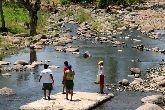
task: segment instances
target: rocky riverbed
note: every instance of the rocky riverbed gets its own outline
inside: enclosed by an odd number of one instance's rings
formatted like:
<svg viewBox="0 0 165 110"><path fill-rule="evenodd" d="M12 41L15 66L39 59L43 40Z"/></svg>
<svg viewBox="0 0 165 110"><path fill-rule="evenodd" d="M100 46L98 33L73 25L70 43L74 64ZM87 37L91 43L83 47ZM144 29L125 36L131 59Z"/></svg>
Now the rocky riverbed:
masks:
<svg viewBox="0 0 165 110"><path fill-rule="evenodd" d="M15 47L21 48L30 47L34 47L34 49L42 49L46 45L54 45L54 50L62 52L67 52L75 54L80 54L80 47L72 45L73 41L80 40L91 41L91 44L95 44L100 43L100 45L104 43L112 44L112 47L116 48L118 52L122 52L124 47L128 48L127 44L117 36L122 35L124 30L131 31L133 29L137 30L149 37L153 39L160 39L160 36L164 34L160 33L155 33L154 29L160 29L165 30L164 24L165 20L164 15L164 1L162 1L160 5L156 2L144 4L141 6L137 6L135 10L133 7L128 7L127 9L123 9L119 7L112 7L110 11L107 14L106 10L90 8L88 9L84 9L80 6L72 5L68 8L69 7L58 7L60 12L56 13L51 13L49 18L47 22L47 29L49 33L44 35L43 34L39 34L33 37L31 37L24 33L16 35L12 35L3 33L3 38ZM154 68L150 68L146 70L146 75L141 77L141 71L131 75L128 77L133 77L131 81L124 79L118 84L112 85L117 91L133 91L152 92L156 92L160 94L165 94L165 70L164 59L162 59L162 64L158 67ZM1 66L1 70L7 72L1 76L5 77L11 76L10 71L25 71L33 69L39 65L45 64L41 62L28 63L27 61L23 61L20 59L16 59L24 63L23 64L17 61L16 65L11 65L10 62L1 62L2 68ZM143 51L143 50L156 52L164 54L164 48L159 49L159 47L154 47L152 48L148 45L143 44L139 44L132 47ZM86 14L90 16L89 19L81 23L77 21L77 15L74 15L70 12L72 11L76 13L81 10L84 10ZM164 108L164 101L160 104L156 102L148 105L146 103L143 107L148 107L161 109L160 107ZM1 95L13 93L9 88L2 89ZM127 39L131 38L135 42L142 42L137 39L133 39L131 35L129 35L124 38ZM77 28L75 29L66 26L67 23L72 24ZM3 53L9 48L5 48L1 49ZM3 67L4 64L10 65L11 66ZM137 62L141 62L141 60L137 58ZM71 10L67 13L66 10ZM141 110L141 107L136 110ZM62 12L65 16L61 15ZM136 62L134 59L132 62Z"/></svg>

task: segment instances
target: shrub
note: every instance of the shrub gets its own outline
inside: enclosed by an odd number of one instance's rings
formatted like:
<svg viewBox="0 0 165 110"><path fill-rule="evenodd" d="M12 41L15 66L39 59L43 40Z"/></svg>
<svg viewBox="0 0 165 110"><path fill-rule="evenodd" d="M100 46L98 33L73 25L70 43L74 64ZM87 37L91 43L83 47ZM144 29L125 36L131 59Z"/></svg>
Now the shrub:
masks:
<svg viewBox="0 0 165 110"><path fill-rule="evenodd" d="M70 4L71 0L60 0L60 2L63 6L64 5Z"/></svg>
<svg viewBox="0 0 165 110"><path fill-rule="evenodd" d="M108 0L97 0L96 3L97 1L97 6L100 8L105 8L108 4Z"/></svg>
<svg viewBox="0 0 165 110"><path fill-rule="evenodd" d="M82 22L91 20L91 14L83 9L81 8L77 10L76 20L78 23L82 23Z"/></svg>

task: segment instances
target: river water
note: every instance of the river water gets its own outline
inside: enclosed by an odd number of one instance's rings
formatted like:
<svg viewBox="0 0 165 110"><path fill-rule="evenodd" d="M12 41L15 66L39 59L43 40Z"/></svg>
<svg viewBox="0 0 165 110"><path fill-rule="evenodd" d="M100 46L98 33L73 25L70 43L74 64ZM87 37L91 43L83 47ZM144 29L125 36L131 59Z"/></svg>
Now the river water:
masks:
<svg viewBox="0 0 165 110"><path fill-rule="evenodd" d="M129 74L130 74L129 69L131 67L138 67L142 69L142 77L145 73L145 70L151 67L158 66L162 59L165 59L165 55L158 53L146 51L139 51L130 47L133 45L138 44L144 43L146 47L154 47L156 46L162 49L165 47L165 36L161 36L161 40L155 40L149 39L137 31L126 31L121 35L117 37L121 40L127 43L127 47L123 48L124 47L113 47L111 44L107 43L102 44L98 43L94 43L94 44L89 41L82 40L73 42L73 45L80 45L80 55L75 55L68 53L64 53L55 51L54 47L50 45L45 47L41 50L37 50L37 60L40 61L51 60L47 64L53 65L60 66L60 68L52 69L55 80L55 84L52 93L53 94L57 93L62 91L62 84L61 84L63 72L63 62L67 60L73 67L76 73L74 82L75 82L74 90L77 91L98 92L99 88L94 82L96 80L97 70L97 64L99 60L103 60L105 65L104 64L105 69L106 81L107 84L115 83L124 78L127 79ZM29 102L34 101L38 99L41 99L43 95L43 91L41 89L42 84L38 82L38 79L40 72L43 68L43 66L39 66L32 71L16 72L12 72L12 77L4 77L0 74L0 88L4 87L8 87L14 89L17 95L8 97L0 96L0 110L18 110L20 106ZM121 92L113 91L105 89L106 92L112 92L116 95L113 99L95 109L100 110L134 110L141 105L140 99L145 96L156 93L128 92ZM30 61L29 49L25 49L18 54L5 57L3 60L9 61L13 64L16 60L20 59ZM85 51L89 51L93 57L86 59L84 59L82 55ZM135 60L140 58L141 62L134 62L131 60ZM133 36L129 39L128 36ZM137 40L131 40L133 39L139 39ZM121 49L123 51L117 51Z"/></svg>

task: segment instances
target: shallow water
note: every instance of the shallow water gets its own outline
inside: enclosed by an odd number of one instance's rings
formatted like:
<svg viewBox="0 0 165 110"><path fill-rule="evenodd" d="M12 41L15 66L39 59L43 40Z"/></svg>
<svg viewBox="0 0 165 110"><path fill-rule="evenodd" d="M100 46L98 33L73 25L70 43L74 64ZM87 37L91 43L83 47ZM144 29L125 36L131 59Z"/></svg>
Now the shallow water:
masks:
<svg viewBox="0 0 165 110"><path fill-rule="evenodd" d="M131 48L132 45L144 43L146 47L154 47L156 46L162 49L165 47L165 43L164 40L152 40L144 37L137 31L131 31L125 32L120 36L119 35L119 40L125 41L128 44L126 48L120 47L112 47L112 45L108 43L103 44L97 43L92 43L88 41L83 40L74 42L73 45L80 45L80 55L75 55L68 53L63 53L55 51L53 46L47 46L41 50L37 50L37 60L40 61L48 60L52 61L47 64L53 65L60 66L60 68L52 69L55 80L55 85L52 94L56 93L61 92L62 88L62 84L61 84L63 72L63 61L68 60L73 67L76 73L74 83L75 81L75 85L74 90L77 91L98 92L98 87L94 83L97 73L97 62L100 60L104 60L105 73L106 77L106 82L107 84L111 83L115 83L120 80L124 78L128 78L129 73L130 75L129 68L132 67L138 67L142 69L142 75L145 74L145 69L159 65L162 59L165 59L165 55L163 54L145 51L142 52L135 49ZM8 97L0 96L0 110L17 110L22 105L35 100L42 98L43 94L41 88L42 84L38 82L38 79L40 72L43 68L43 66L40 66L32 71L17 72L13 72L11 77L4 77L0 75L0 88L5 86L13 89L17 92L16 96ZM141 105L140 99L145 96L149 94L155 94L153 93L129 92L114 92L115 96L112 100L104 104L97 108L97 110L133 110L137 108L137 107ZM16 55L12 55L5 58L3 60L12 62L12 65L17 59L22 59L27 61L31 60L28 48L25 52L21 52ZM92 57L88 59L84 59L81 54L88 50L91 53ZM135 60L140 58L141 62L133 62L130 60ZM131 38L124 39L126 38L124 37L129 36L130 34ZM134 41L131 39L137 39L142 41ZM117 51L122 49L122 52ZM108 89L104 91L109 92Z"/></svg>

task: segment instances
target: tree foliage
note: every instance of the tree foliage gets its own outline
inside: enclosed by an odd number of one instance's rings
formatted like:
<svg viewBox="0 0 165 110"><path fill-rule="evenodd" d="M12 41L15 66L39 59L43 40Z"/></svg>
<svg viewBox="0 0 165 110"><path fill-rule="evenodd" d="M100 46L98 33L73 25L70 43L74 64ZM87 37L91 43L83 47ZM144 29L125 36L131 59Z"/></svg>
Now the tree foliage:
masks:
<svg viewBox="0 0 165 110"><path fill-rule="evenodd" d="M41 5L40 7L41 1L39 0L34 0L36 1L28 0L19 0L17 1L21 4L28 10L30 18L30 35L32 35L32 36L37 34L36 30L37 26L37 19L38 21L37 13L40 9Z"/></svg>

